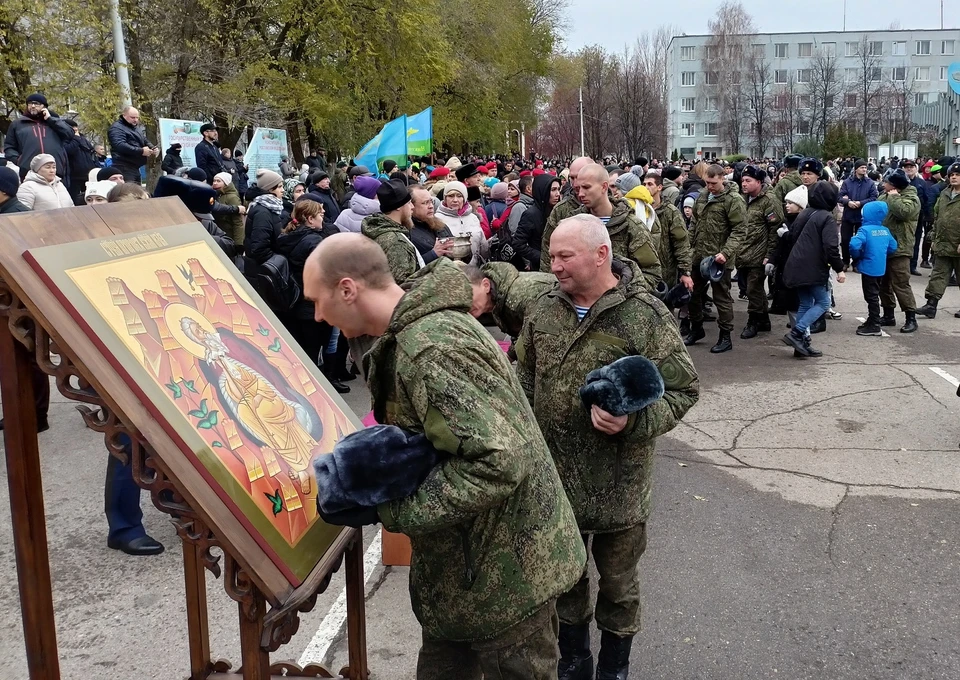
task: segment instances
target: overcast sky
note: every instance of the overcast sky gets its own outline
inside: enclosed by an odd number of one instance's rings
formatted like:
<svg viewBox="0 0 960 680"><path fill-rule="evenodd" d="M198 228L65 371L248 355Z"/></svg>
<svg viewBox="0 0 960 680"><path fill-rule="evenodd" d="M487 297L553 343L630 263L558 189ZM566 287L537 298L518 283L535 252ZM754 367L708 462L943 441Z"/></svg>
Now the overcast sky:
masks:
<svg viewBox="0 0 960 680"><path fill-rule="evenodd" d="M600 44L613 51L620 51L625 44L634 42L638 33L666 24L674 26L679 33L702 34L707 33L707 22L714 14L719 3L715 0L662 0L613 3L609 6L596 0L569 0L569 29L565 43L567 48L574 51L586 45ZM793 32L843 30L843 0L810 0L769 2L762 0L747 0L743 4L753 18L759 32ZM940 28L940 0L846 0L846 29L859 31L885 29L896 21L901 29ZM944 28L960 28L960 0L944 0Z"/></svg>

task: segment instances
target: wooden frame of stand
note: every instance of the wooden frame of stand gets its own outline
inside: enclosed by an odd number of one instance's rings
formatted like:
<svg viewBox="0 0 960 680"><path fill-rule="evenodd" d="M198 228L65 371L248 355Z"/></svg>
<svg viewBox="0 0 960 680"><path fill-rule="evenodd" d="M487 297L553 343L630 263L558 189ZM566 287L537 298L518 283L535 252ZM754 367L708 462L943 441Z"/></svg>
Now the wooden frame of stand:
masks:
<svg viewBox="0 0 960 680"><path fill-rule="evenodd" d="M43 498L32 375L37 369L54 378L61 394L85 404L78 407L87 426L103 434L109 453L126 462L122 434L130 437L133 478L140 487L149 491L157 509L172 515L183 546L190 680L266 680L285 677L336 677L316 663L303 668L291 663L270 663L270 653L289 641L299 628L299 613L309 611L344 561L348 612L347 623L349 662L339 673L350 680L367 680L362 533L345 528L302 584L295 589L285 579L214 494L197 494L180 483L180 474L190 474L172 442L101 353L21 256L28 248L110 236L150 228L187 223L195 219L176 197L31 213L0 218L0 334L0 389L3 397L5 450L20 598L30 680L59 680L60 674ZM211 659L205 587L205 571L224 577L225 592L238 603L241 650L240 668L232 672L229 661ZM213 551L215 547L221 550L224 564Z"/></svg>

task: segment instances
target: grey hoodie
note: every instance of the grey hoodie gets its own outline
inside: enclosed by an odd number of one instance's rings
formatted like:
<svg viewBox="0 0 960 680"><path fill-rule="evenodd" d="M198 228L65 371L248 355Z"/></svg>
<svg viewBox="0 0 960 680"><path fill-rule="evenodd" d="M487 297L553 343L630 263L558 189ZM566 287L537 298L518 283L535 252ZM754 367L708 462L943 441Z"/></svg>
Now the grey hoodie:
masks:
<svg viewBox="0 0 960 680"><path fill-rule="evenodd" d="M525 194L520 194L517 204L514 205L510 213L508 221L508 225L511 235L515 235L519 224L520 218L526 210L528 206L534 205L534 198Z"/></svg>

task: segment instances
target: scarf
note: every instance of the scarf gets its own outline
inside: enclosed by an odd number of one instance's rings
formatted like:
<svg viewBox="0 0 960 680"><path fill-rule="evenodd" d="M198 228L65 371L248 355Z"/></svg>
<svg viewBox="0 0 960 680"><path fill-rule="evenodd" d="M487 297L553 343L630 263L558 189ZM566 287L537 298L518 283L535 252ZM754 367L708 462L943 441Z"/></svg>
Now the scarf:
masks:
<svg viewBox="0 0 960 680"><path fill-rule="evenodd" d="M254 204L262 206L274 213L279 214L283 212L283 203L281 199L271 194L262 194L254 199Z"/></svg>

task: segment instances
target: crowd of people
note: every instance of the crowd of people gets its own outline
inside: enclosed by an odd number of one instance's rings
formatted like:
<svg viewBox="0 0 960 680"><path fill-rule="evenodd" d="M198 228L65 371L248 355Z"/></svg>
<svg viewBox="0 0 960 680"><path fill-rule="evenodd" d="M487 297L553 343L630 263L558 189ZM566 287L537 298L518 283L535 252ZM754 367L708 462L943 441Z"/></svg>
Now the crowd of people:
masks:
<svg viewBox="0 0 960 680"><path fill-rule="evenodd" d="M465 666L506 679L625 680L640 619L638 560L646 548L653 449L658 436L670 431L698 399L699 382L688 348L706 337L705 323L716 321L719 332L713 354L733 349L733 281L748 313L741 340L772 331L771 314L787 315L790 330L782 339L799 359L821 356L810 338L839 316L833 305L831 271L841 285L850 271L859 273L868 314L857 335L875 336L896 323L895 306L906 314L901 333L917 332L917 314L931 318L960 264L960 164L953 159L822 160L790 155L779 161L708 162L482 156L386 160L379 169L327 159L324 150L311 151L299 170L284 156L276 168L249 169L240 154L220 147L216 127L207 123L189 169L175 144L165 151L153 197L178 196L260 293L337 392L361 374L371 390L374 416L384 426L425 435L435 466L410 496L324 518L353 526L377 523L410 536L415 551L410 593L424 633L417 678L471 677ZM0 214L152 198L141 185L142 167L161 151L146 139L136 108L126 106L109 131L111 158L48 108L43 95L32 95L6 136L0 179ZM157 554L164 548L146 534L129 492L130 474L116 469L107 491L108 545L135 555ZM933 267L924 307L917 309L909 281L918 268ZM596 669L590 646L590 622L595 618L602 635ZM600 577L596 603L590 604L588 552ZM46 428L49 390L38 391L38 424ZM482 326L496 327L510 340L505 352Z"/></svg>

